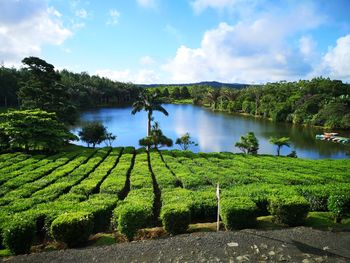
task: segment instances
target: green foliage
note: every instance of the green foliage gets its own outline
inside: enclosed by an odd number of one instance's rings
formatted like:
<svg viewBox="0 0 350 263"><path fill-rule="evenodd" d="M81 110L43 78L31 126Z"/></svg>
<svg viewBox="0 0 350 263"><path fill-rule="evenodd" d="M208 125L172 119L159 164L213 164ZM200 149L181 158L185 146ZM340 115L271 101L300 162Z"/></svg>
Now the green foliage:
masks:
<svg viewBox="0 0 350 263"><path fill-rule="evenodd" d="M132 240L136 233L138 229L144 228L150 226L153 220L153 195L152 190L146 189L136 191L132 191L130 196L129 196L122 202L118 204L117 208L113 211L114 224L117 230L128 238L128 240Z"/></svg>
<svg viewBox="0 0 350 263"><path fill-rule="evenodd" d="M70 123L74 123L77 116L77 111L70 98L70 94L68 93L68 89L59 83L60 79L60 75L54 70L54 66L39 58L35 57L27 57L22 60L22 63L26 66L26 70L28 73L29 78L25 81L23 81L20 89L18 95L21 102L21 107L25 109L41 109L48 112L54 112L61 121Z"/></svg>
<svg viewBox="0 0 350 263"><path fill-rule="evenodd" d="M296 226L304 224L306 218L310 208L309 204L305 198L300 196L286 196L278 195L280 196L271 197L269 201L269 208L272 215L274 215L276 222L282 223L291 226Z"/></svg>
<svg viewBox="0 0 350 263"><path fill-rule="evenodd" d="M173 145L173 141L169 138L165 136L159 126L158 122L155 122L150 132L150 135L144 138L139 140L139 142L140 146L151 147L153 146L155 149L166 146L169 147L170 147Z"/></svg>
<svg viewBox="0 0 350 263"><path fill-rule="evenodd" d="M154 111L158 111L162 113L168 117L168 113L164 107L162 107L161 103L162 103L157 93L151 93L146 91L142 91L139 95L138 99L133 103L132 108L132 112L131 112L133 115L143 110L147 112L148 117L147 130L147 136L142 144L142 145L149 144L152 142L150 137L151 135L151 124L153 113Z"/></svg>
<svg viewBox="0 0 350 263"><path fill-rule="evenodd" d="M279 138L275 137L271 137L269 140L270 143L276 145L277 147L277 156L280 156L280 149L284 146L290 147L290 138L288 137L283 137Z"/></svg>
<svg viewBox="0 0 350 263"><path fill-rule="evenodd" d="M179 138L177 138L175 143L179 145L180 146L182 150L188 150L188 148L192 145L196 146L197 144L193 141L192 141L189 133L187 133L185 134Z"/></svg>
<svg viewBox="0 0 350 263"><path fill-rule="evenodd" d="M82 245L86 243L90 235L92 234L94 225L93 221L93 217L89 213L81 212L74 213L67 213L61 215L52 222L51 229L51 233L54 238L57 241L66 243L68 247L74 247Z"/></svg>
<svg viewBox="0 0 350 263"><path fill-rule="evenodd" d="M182 204L172 204L163 207L161 212L161 216L160 216L165 230L169 233L174 234L178 234L183 233L187 230L191 220L190 215L190 210L186 205Z"/></svg>
<svg viewBox="0 0 350 263"><path fill-rule="evenodd" d="M335 219L335 223L340 223L343 218L350 215L350 197L349 193L345 193L343 194L339 194L331 195L328 200L328 207L329 211L333 212Z"/></svg>
<svg viewBox="0 0 350 263"><path fill-rule="evenodd" d="M30 249L34 241L36 232L36 226L34 221L28 218L24 218L17 216L5 225L3 232L3 240L4 244L12 253L16 255L21 254L25 254L30 252Z"/></svg>
<svg viewBox="0 0 350 263"><path fill-rule="evenodd" d="M77 138L67 130L62 123L57 120L55 113L50 113L39 110L13 110L6 113L0 114L0 129L5 136L10 139L10 146L14 148L23 148L27 150L37 150L56 151L65 143L70 140L74 140Z"/></svg>
<svg viewBox="0 0 350 263"><path fill-rule="evenodd" d="M244 152L242 153L253 154L257 154L259 148L259 144L258 140L253 132L247 132L249 133L245 136L241 136L240 141L235 144L236 148L237 147Z"/></svg>
<svg viewBox="0 0 350 263"><path fill-rule="evenodd" d="M81 140L87 143L88 148L90 144L92 144L94 149L96 144L99 144L106 140L113 141L115 138L112 134L108 133L106 128L102 123L98 122L91 122L84 125L81 131L79 131L79 135Z"/></svg>
<svg viewBox="0 0 350 263"><path fill-rule="evenodd" d="M257 207L251 199L247 197L236 197L238 198L226 199L222 199L221 204L220 215L225 225L226 229L230 230L235 229L241 229L255 226L256 222L257 212Z"/></svg>

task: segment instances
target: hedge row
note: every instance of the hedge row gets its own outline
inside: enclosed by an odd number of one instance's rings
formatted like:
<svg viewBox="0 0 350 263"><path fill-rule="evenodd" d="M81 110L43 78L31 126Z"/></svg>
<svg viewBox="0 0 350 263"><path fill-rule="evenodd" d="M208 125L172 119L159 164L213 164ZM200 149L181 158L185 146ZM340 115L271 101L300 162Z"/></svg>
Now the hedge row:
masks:
<svg viewBox="0 0 350 263"><path fill-rule="evenodd" d="M118 159L122 151L122 148L114 148L107 157L93 172L89 174L89 176L82 181L71 189L70 192L78 194L80 194L88 196L97 191L100 186L105 178L107 177L113 168L114 168L118 161Z"/></svg>
<svg viewBox="0 0 350 263"><path fill-rule="evenodd" d="M0 174L2 175L0 179L0 185L1 185L8 180L17 176L35 169L41 165L37 166L36 164L40 161L46 157L43 155L36 155L24 160L24 161L16 163L8 167L1 169Z"/></svg>
<svg viewBox="0 0 350 263"><path fill-rule="evenodd" d="M117 194L120 198L121 196L124 191L127 178L128 177L130 173L132 168L134 155L135 154L135 150L133 147L132 151L129 149L125 148L122 155L119 159L117 166L113 169L109 175L101 185L100 190L101 193Z"/></svg>
<svg viewBox="0 0 350 263"><path fill-rule="evenodd" d="M92 172L104 159L108 153L110 149L100 149L86 162L75 168L70 174L59 179L53 183L42 189L32 194L30 198L27 198L23 200L19 200L12 202L12 204L6 207L6 211L10 213L18 212L30 209L32 207L37 204L54 200L61 195L67 193L74 185L78 184Z"/></svg>
<svg viewBox="0 0 350 263"><path fill-rule="evenodd" d="M35 240L39 238L41 232L45 235L50 236L57 241L66 243L70 247L78 246L84 244L88 239L91 234L108 230L111 227L110 220L112 216L112 212L117 202L116 196L112 195L107 195L100 194L91 196L88 200L81 202L61 199L53 202L39 205L33 209L13 215L1 215L2 221L0 219L0 233L4 244L12 253L17 254L28 253L31 246Z"/></svg>
<svg viewBox="0 0 350 263"><path fill-rule="evenodd" d="M15 153L9 153L0 155L0 173L3 168L6 168L12 165L14 165L30 157L30 155L17 152Z"/></svg>
<svg viewBox="0 0 350 263"><path fill-rule="evenodd" d="M63 177L68 175L69 173L88 160L88 158L92 156L93 151L85 151L79 153L79 156L75 158L66 164L59 167L47 175L42 178L31 183L25 184L15 190L10 192L0 199L0 205L4 205L8 204L16 199L18 201L19 197L22 198L27 198L37 191L42 189L52 183Z"/></svg>
<svg viewBox="0 0 350 263"><path fill-rule="evenodd" d="M153 172L155 174L156 178L158 184L160 189L171 188L177 187L181 185L181 183L178 178L174 176L171 172L165 165L160 156L158 152L151 152L150 155L150 159Z"/></svg>
<svg viewBox="0 0 350 263"><path fill-rule="evenodd" d="M114 228L124 235L129 239L127 240L132 240L138 230L143 228L152 226L154 222L153 206L155 195L154 197L153 188L144 188L142 189L132 190L129 194L126 199L118 203L117 206L113 212L113 220Z"/></svg>
<svg viewBox="0 0 350 263"><path fill-rule="evenodd" d="M191 169L182 163L182 159L174 157L172 154L173 150L168 152L164 151L162 154L165 161L170 168L175 174L178 179L180 179L182 184L184 188L189 189L197 189L204 186L210 184L206 181L204 181L202 176L194 173Z"/></svg>
<svg viewBox="0 0 350 263"><path fill-rule="evenodd" d="M62 154L53 156L42 160L37 163L38 167L31 170L27 172L23 172L22 174L15 177L6 181L1 187L0 192L0 196L4 195L23 185L30 183L43 177L49 174L59 167L67 163L75 157L78 153L71 153L67 154ZM29 168L32 169L32 167Z"/></svg>
<svg viewBox="0 0 350 263"><path fill-rule="evenodd" d="M131 190L135 189L148 188L152 188L153 186L151 175L148 168L148 163L147 154L145 153L137 153L136 156L134 166L131 172L130 178L131 184Z"/></svg>

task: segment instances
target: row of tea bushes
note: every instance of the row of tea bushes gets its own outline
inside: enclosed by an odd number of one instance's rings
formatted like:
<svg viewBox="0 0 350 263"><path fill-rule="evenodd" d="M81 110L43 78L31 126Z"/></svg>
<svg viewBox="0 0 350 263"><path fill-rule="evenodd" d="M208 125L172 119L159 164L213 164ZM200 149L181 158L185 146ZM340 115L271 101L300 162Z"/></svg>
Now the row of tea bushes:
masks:
<svg viewBox="0 0 350 263"><path fill-rule="evenodd" d="M88 196L94 193L99 192L99 188L102 183L107 176L109 176L109 175L113 168L117 165L118 161L119 158L122 152L122 148L114 148L106 158L94 171L90 173L88 177L87 177L78 184L71 189L70 192L82 195Z"/></svg>
<svg viewBox="0 0 350 263"><path fill-rule="evenodd" d="M61 154L49 157L40 161L36 163L36 169L31 166L25 166L31 170L24 171L19 175L6 181L1 187L0 192L0 197L1 197L21 186L26 185L43 177L49 174L58 168L64 165L74 158L78 153L71 153L67 154Z"/></svg>
<svg viewBox="0 0 350 263"><path fill-rule="evenodd" d="M135 148L124 148L123 153L120 157L117 165L111 172L101 185L100 189L101 193L116 194L120 198L126 194L129 189L126 189L129 176L133 167L135 159Z"/></svg>

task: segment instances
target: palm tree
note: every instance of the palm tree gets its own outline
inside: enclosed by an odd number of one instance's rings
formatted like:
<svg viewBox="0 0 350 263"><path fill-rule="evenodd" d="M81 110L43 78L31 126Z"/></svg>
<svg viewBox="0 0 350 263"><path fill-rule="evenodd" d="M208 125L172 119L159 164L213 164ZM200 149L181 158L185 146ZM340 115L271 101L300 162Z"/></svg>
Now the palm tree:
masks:
<svg viewBox="0 0 350 263"><path fill-rule="evenodd" d="M279 138L275 137L271 137L269 140L269 142L277 146L277 156L280 156L280 148L281 150L282 146L285 146L290 147L290 138L288 137L283 137Z"/></svg>
<svg viewBox="0 0 350 263"><path fill-rule="evenodd" d="M151 123L152 119L153 111L157 111L161 112L165 115L168 116L168 112L162 106L158 96L157 93L152 94L148 92L144 91L139 94L138 100L134 102L132 106L133 108L131 113L134 115L138 112L142 111L143 110L147 112L148 114L147 137L151 135Z"/></svg>

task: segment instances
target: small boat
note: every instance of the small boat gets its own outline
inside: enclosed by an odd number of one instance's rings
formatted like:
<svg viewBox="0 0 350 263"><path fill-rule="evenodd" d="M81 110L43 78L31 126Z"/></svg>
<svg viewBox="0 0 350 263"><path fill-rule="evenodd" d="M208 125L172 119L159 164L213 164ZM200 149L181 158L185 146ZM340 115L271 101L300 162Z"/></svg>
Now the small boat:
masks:
<svg viewBox="0 0 350 263"><path fill-rule="evenodd" d="M350 143L350 139L345 137L338 136L338 133L326 133L322 134L318 134L316 135L316 139L320 140L336 142L337 143L341 143L345 144Z"/></svg>

